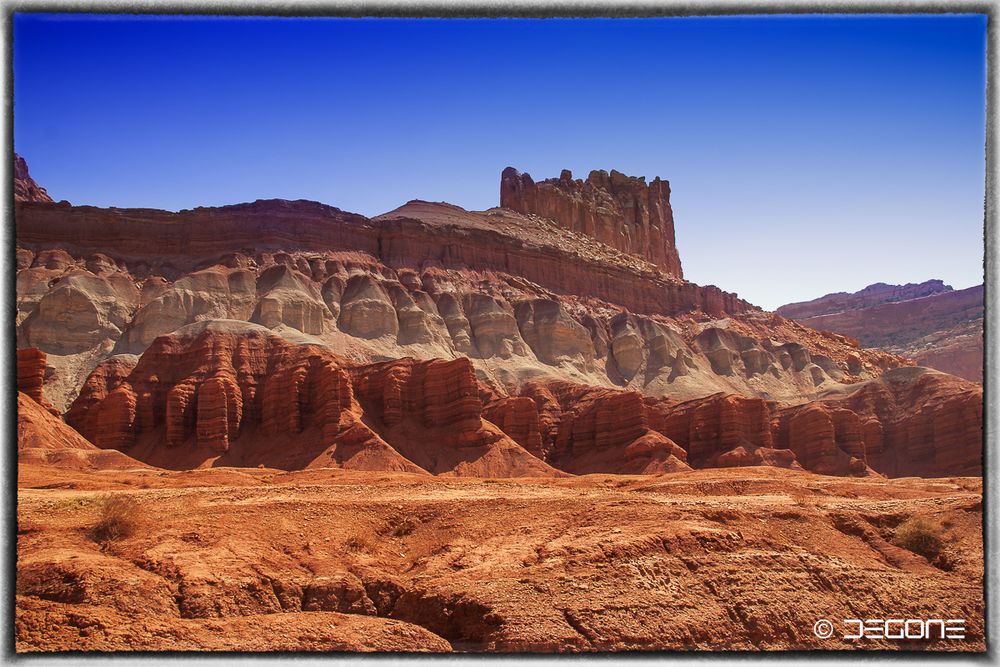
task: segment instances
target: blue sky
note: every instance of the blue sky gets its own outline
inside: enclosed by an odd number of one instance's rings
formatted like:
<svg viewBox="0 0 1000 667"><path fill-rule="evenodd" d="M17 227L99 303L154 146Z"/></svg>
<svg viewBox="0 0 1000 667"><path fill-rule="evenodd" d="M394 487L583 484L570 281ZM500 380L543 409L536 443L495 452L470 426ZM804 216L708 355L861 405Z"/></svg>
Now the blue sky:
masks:
<svg viewBox="0 0 1000 667"><path fill-rule="evenodd" d="M34 178L56 198L82 204L167 208L172 210L274 197L313 199L372 216L417 197L481 210L498 204L499 172L509 164L544 179L567 167L580 177L597 167L670 180L680 255L688 280L722 287L766 308L877 282L913 282L940 277L958 289L982 282L985 113L985 16L738 17L589 20L274 19L248 18L85 17L17 14L14 19L14 148L27 159Z"/></svg>

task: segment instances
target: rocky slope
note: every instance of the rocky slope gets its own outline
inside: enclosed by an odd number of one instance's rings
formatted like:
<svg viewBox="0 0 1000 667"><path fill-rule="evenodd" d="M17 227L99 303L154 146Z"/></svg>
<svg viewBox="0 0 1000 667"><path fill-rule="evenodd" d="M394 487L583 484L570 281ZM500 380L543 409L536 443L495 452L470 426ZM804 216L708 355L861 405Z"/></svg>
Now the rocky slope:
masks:
<svg viewBox="0 0 1000 667"><path fill-rule="evenodd" d="M790 649L984 651L982 484L978 478L847 479L772 468L722 469L637 476L593 475L563 479L477 480L382 472L315 470L285 473L264 469L85 473L25 465L18 497L17 576L14 634L17 651L210 649L249 650L307 649L471 651L768 650ZM898 618L964 618L965 640L847 640L845 618L883 618L888 608ZM141 505L142 521L129 538L99 544L90 535L106 492ZM900 547L895 535L906 521L918 518L940 526L944 550L929 559ZM835 622L836 636L821 640L812 629L821 617Z"/></svg>
<svg viewBox="0 0 1000 667"><path fill-rule="evenodd" d="M840 333L857 339L863 347L879 349L913 359L918 363L974 381L981 382L984 362L983 341L984 285L956 291L936 279L922 284L898 286L881 284L872 285L858 293L828 295L814 301L780 307L777 312L784 316L793 318L812 328Z"/></svg>

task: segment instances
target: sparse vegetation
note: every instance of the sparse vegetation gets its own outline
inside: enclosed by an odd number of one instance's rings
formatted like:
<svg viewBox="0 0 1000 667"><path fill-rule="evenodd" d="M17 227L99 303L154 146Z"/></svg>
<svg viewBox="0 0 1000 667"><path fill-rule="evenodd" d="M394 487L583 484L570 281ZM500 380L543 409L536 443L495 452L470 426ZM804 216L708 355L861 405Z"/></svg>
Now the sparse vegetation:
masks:
<svg viewBox="0 0 1000 667"><path fill-rule="evenodd" d="M802 508L814 507L817 505L817 501L809 491L798 487L794 487L787 493L795 506Z"/></svg>
<svg viewBox="0 0 1000 667"><path fill-rule="evenodd" d="M895 531L893 541L896 545L923 556L929 560L936 558L942 551L944 544L943 534L944 530L939 524L920 517L914 517L901 524Z"/></svg>
<svg viewBox="0 0 1000 667"><path fill-rule="evenodd" d="M347 552L354 553L371 553L373 550L373 546L371 540L365 536L357 535L348 539L344 544L344 548Z"/></svg>
<svg viewBox="0 0 1000 667"><path fill-rule="evenodd" d="M419 524L419 522L408 516L404 517L394 517L390 520L391 534L395 537L403 537L412 534Z"/></svg>
<svg viewBox="0 0 1000 667"><path fill-rule="evenodd" d="M99 499L99 519L93 530L94 538L99 542L108 542L126 538L134 534L139 525L140 509L136 500L128 496L120 495L105 495Z"/></svg>

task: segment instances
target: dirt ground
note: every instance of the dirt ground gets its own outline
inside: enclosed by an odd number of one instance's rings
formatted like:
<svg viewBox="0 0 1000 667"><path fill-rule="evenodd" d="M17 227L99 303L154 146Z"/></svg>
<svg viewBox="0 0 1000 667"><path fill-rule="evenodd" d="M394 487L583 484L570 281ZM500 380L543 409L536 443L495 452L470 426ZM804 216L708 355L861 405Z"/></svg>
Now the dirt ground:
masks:
<svg viewBox="0 0 1000 667"><path fill-rule="evenodd" d="M20 466L18 500L16 646L18 652L155 650L313 651L541 651L865 649L983 650L982 482L978 478L847 479L772 468L719 469L646 476L594 475L561 479L464 479L326 469L295 472L255 469L75 471L30 464ZM965 619L965 639L846 639L844 619ZM899 525L920 516L938 528L945 548L931 560L894 544ZM124 497L138 512L133 534L103 541L95 531L108 496ZM812 630L820 618L832 621L835 635L821 640Z"/></svg>

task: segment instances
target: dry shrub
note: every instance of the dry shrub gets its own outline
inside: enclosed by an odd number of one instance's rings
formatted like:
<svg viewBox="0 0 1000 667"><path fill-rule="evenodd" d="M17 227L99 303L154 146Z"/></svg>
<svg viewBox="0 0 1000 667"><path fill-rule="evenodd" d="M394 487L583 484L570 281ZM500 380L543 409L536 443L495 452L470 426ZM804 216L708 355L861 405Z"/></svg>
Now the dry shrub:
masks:
<svg viewBox="0 0 1000 667"><path fill-rule="evenodd" d="M943 529L940 525L920 517L915 517L906 521L896 528L893 540L896 545L923 556L929 560L936 558L941 552L944 546Z"/></svg>
<svg viewBox="0 0 1000 667"><path fill-rule="evenodd" d="M94 538L99 542L113 541L126 538L134 534L138 527L140 518L140 508L138 502L130 496L109 494L99 498L99 519L93 530Z"/></svg>
<svg viewBox="0 0 1000 667"><path fill-rule="evenodd" d="M801 508L805 508L816 505L816 501L809 491L801 488L796 487L789 490L787 494L792 501L794 505Z"/></svg>
<svg viewBox="0 0 1000 667"><path fill-rule="evenodd" d="M355 535L347 540L344 544L344 549L349 552L356 553L369 553L373 552L373 546L372 542L367 536L359 535Z"/></svg>
<svg viewBox="0 0 1000 667"><path fill-rule="evenodd" d="M394 537L399 538L407 536L413 533L420 524L420 520L410 516L400 515L396 514L387 518L385 527L378 532L383 535L388 534Z"/></svg>

